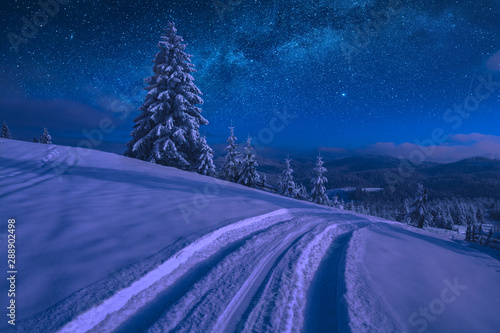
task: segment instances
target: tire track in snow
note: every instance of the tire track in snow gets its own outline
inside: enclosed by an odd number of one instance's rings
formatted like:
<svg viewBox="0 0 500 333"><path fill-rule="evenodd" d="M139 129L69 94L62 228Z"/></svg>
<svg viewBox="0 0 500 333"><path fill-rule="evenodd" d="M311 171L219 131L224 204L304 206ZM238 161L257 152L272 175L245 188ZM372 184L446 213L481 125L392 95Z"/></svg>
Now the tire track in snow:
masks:
<svg viewBox="0 0 500 333"><path fill-rule="evenodd" d="M57 332L64 333L76 333L90 331L97 325L107 319L109 329L114 330L131 315L171 285L192 267L216 253L224 246L241 238L248 234L291 218L293 216L285 209L281 209L274 212L251 218L220 228L197 240L176 253L157 268L148 273L128 287L121 290L100 304L81 314L65 325ZM115 315L126 306L125 310L119 316ZM142 298L134 297L142 292ZM146 289L149 293L143 293Z"/></svg>
<svg viewBox="0 0 500 333"><path fill-rule="evenodd" d="M324 234L326 228L330 229L338 227L335 225L328 225L325 223L312 230L306 237L304 237L283 257L281 261L276 267L269 278L261 288L262 292L258 295L258 301L253 304L252 308L249 308L245 317L240 323L241 331L246 332L273 331L278 331L282 320L287 320L287 315L280 307L283 303L287 303L290 293L294 288L294 278L299 261L303 258L303 250L314 241L318 234ZM287 283L287 281L292 281L292 283Z"/></svg>
<svg viewBox="0 0 500 333"><path fill-rule="evenodd" d="M263 274L265 266L271 264L271 260L276 257L286 249L287 251L291 246L288 245L294 236L289 235L282 241L281 246L277 246L262 259L254 270L251 275L244 283L230 302L226 307L224 311L219 317L216 323L212 329L212 332L220 332L227 329L230 321L240 307L247 296L250 293L252 285L257 281L257 276ZM307 232L304 227L300 232L300 238Z"/></svg>
<svg viewBox="0 0 500 333"><path fill-rule="evenodd" d="M284 257L282 267L277 267L268 280L257 302L244 319L244 325L243 332L275 331L284 332L297 332L301 330L305 323L304 312L308 301L307 294L314 276L322 260L332 243L351 233L357 227L352 224L324 224L302 240L296 246L293 252L298 254L292 254Z"/></svg>
<svg viewBox="0 0 500 333"><path fill-rule="evenodd" d="M347 316L347 306L344 297L346 288L345 285L345 262L348 245L353 233L358 228L354 228L344 233L339 235L329 246L321 263L318 268L315 276L311 282L311 286L308 292L307 299L307 304L303 315L308 318L303 328L303 332L316 332L323 331L335 333L336 332L345 332L350 331L345 319ZM365 227L361 223L358 227Z"/></svg>
<svg viewBox="0 0 500 333"><path fill-rule="evenodd" d="M282 252L286 252L293 244L317 224L318 218L309 218L306 224L303 219L295 218L281 226L275 226L266 233L254 237L238 250L228 256L205 277L201 280L177 303L166 311L164 315L148 332L156 332L176 331L183 332L196 332L203 328L203 332L220 332L227 331L227 326L233 315L240 310L244 311L250 298L259 286L276 259ZM198 300L204 296L204 300L201 304Z"/></svg>
<svg viewBox="0 0 500 333"><path fill-rule="evenodd" d="M181 299L196 283L210 272L213 267L217 266L225 257L241 248L245 243L253 237L260 235L268 231L273 226L260 230L250 234L230 244L208 259L202 262L188 271L182 278L172 285L132 316L125 321L114 333L120 333L145 331L159 320L167 308L171 306ZM277 226L286 222L286 221L275 224Z"/></svg>

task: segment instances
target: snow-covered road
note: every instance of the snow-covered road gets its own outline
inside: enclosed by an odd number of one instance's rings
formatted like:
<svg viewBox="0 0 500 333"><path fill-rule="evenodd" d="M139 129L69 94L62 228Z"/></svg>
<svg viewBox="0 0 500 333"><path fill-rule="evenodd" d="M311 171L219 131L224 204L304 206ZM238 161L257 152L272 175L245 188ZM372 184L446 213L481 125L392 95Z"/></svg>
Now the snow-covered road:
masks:
<svg viewBox="0 0 500 333"><path fill-rule="evenodd" d="M336 239L368 224L367 220L356 218L351 221L340 221L337 215L311 210L283 210L244 220L216 230L183 248L162 264L128 287L115 294L99 305L78 316L64 326L59 332L134 332L148 330L152 332L177 331L190 332L194 331L215 332L242 330L249 332L270 330L275 331L297 331L303 326L307 292L313 277L327 251ZM337 322L333 316L330 321Z"/></svg>

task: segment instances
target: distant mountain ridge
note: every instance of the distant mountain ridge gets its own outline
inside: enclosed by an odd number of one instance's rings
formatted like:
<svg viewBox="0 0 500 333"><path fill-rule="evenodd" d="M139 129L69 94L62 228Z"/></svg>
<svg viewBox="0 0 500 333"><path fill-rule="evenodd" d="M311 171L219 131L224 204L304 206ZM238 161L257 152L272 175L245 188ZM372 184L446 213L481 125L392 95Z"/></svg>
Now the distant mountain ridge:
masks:
<svg viewBox="0 0 500 333"><path fill-rule="evenodd" d="M324 156L325 166L329 171L325 175L328 179L327 189L347 187L376 187L387 188L391 185L395 186L400 195L411 196L417 183L422 183L435 196L451 196L458 195L466 197L475 197L488 196L500 199L500 160L483 157L474 157L450 163L423 162L419 165L414 166L409 177L403 177L398 169L402 166L412 165L410 161L398 159L390 156L364 155L334 159L330 156ZM310 189L310 180L313 175L312 171L315 161L313 157L301 155L295 157L290 153L291 162L296 183L302 183ZM258 171L266 175L268 182L275 184L284 168L284 159L256 156L259 164ZM401 181L395 184L389 184L387 175L396 175ZM222 154L215 160L219 168L223 165ZM280 157L284 153L280 151L276 154ZM265 155L269 156L269 149Z"/></svg>

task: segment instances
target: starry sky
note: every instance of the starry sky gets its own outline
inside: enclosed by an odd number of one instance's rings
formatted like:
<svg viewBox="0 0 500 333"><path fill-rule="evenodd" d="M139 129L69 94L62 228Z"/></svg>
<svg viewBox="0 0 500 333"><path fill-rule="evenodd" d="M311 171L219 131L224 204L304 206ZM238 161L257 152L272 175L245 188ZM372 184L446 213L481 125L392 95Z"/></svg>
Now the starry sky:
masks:
<svg viewBox="0 0 500 333"><path fill-rule="evenodd" d="M0 74L0 120L6 120L15 139L30 140L48 126L56 144L76 145L100 125L101 119L111 119L115 128L92 148L122 153L145 93L143 79L152 74L151 63L157 50L159 37L169 21L175 21L179 35L184 37L196 68L195 82L203 93L203 114L211 123L201 129L215 148L226 140L231 120L240 139L252 136L258 145L300 151L323 149L342 152L405 154L407 148L431 138L435 128L441 128L448 139L435 145L454 148L452 159L457 150L473 152L480 143L484 154L493 149L492 156L500 158L500 50L500 0L267 0L83 1L71 0L50 9L53 14L26 43L20 43L16 53L8 36L22 36L23 18L29 21L42 9L36 0L7 0L1 9ZM477 87L484 97L468 112L461 111L468 96L474 96ZM42 24L44 19L40 14L37 18Z"/></svg>

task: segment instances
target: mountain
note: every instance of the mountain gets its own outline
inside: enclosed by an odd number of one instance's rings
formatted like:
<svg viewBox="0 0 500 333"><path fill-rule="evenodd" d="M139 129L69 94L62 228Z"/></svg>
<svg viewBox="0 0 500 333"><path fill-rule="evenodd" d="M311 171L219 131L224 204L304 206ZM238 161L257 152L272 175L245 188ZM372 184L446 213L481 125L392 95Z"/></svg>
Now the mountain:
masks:
<svg viewBox="0 0 500 333"><path fill-rule="evenodd" d="M428 175L433 176L448 174L479 174L484 173L495 174L500 173L500 160L495 160L484 157L474 157L451 163L438 165L431 167L427 168L422 172Z"/></svg>
<svg viewBox="0 0 500 333"><path fill-rule="evenodd" d="M393 184L396 190L395 197L412 197L417 183L423 183L433 196L437 197L452 196L475 197L489 197L500 199L500 160L494 160L482 157L471 158L452 163L442 164L431 162L426 162L413 166L409 160L402 160L387 156L365 155L367 156L354 156L337 159L325 159L325 167L329 170L325 175L328 179L327 189L332 189L348 187L375 188L388 188ZM291 165L294 170L294 176L297 183L302 183L311 189L310 180L313 176L315 158L301 155L295 158L291 155L292 160ZM279 175L284 167L284 161L274 158L257 156L259 166L258 171L266 174L268 180L271 184L276 183ZM396 175L400 181L394 184L388 182L388 175ZM409 178L401 174L400 168L405 172L409 172ZM408 165L412 166L410 172L406 169ZM282 156L282 151L277 154Z"/></svg>

